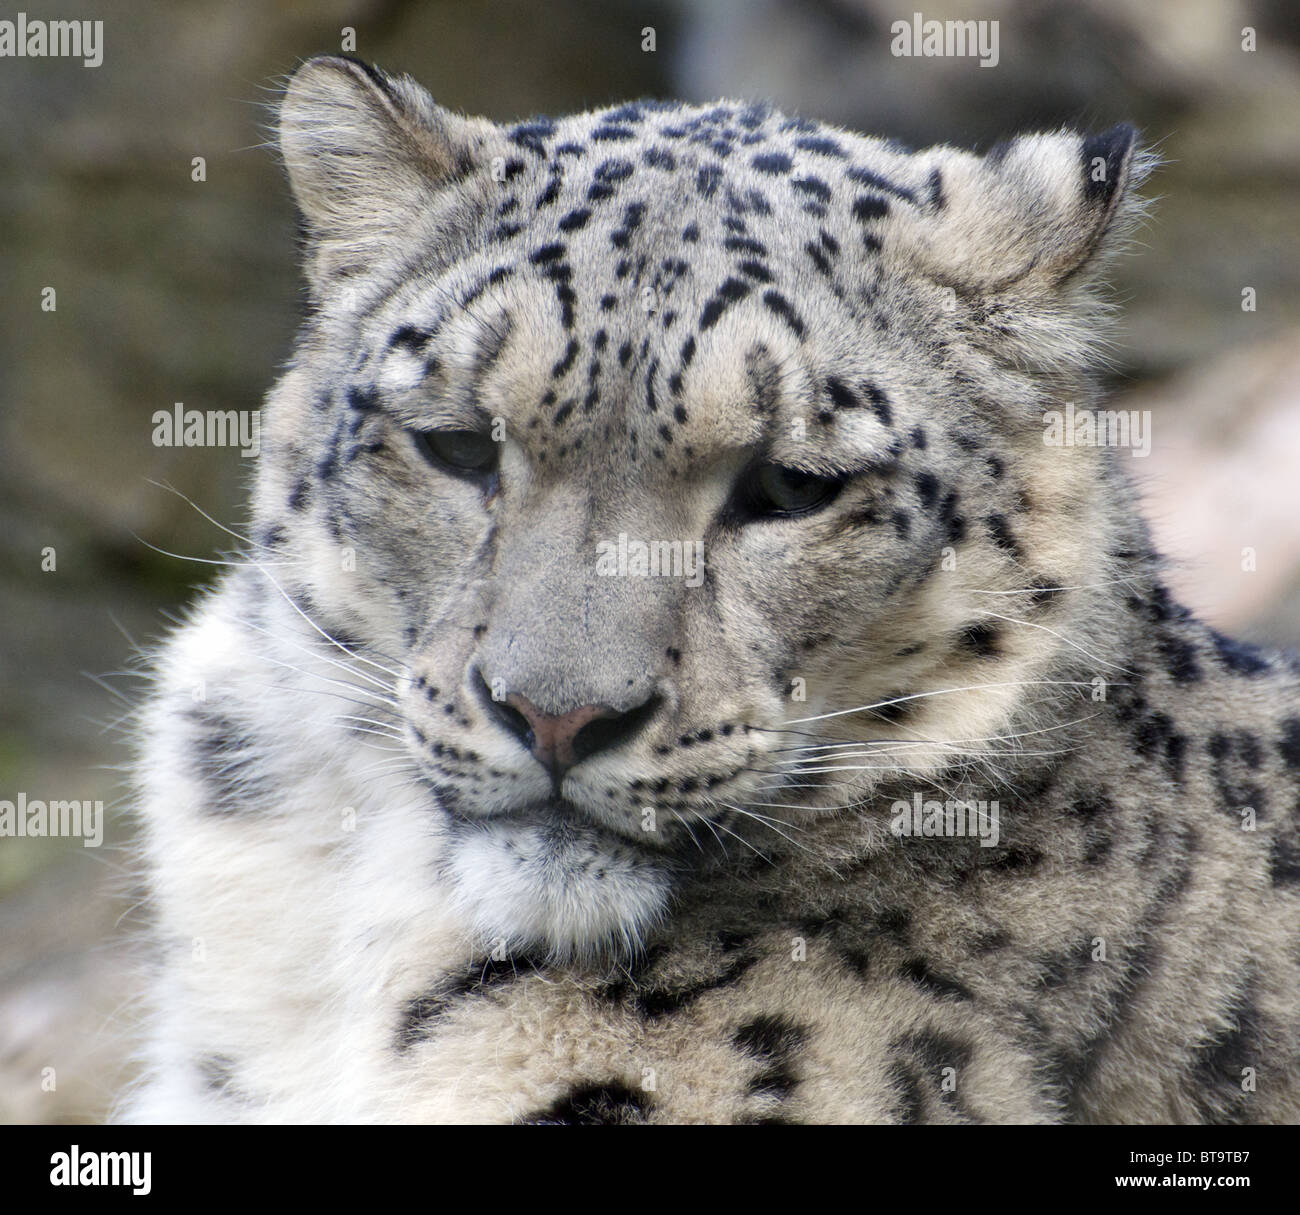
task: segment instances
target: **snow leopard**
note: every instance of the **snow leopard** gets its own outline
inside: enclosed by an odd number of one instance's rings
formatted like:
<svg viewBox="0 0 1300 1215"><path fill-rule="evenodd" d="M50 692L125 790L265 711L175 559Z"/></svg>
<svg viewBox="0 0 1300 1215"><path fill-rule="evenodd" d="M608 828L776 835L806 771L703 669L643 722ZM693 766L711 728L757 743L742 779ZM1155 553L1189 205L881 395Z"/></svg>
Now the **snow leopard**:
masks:
<svg viewBox="0 0 1300 1215"><path fill-rule="evenodd" d="M409 77L332 55L304 61L286 84L275 125L300 223L307 309L290 361L267 399L248 522L223 574L161 648L140 722L137 770L153 961L141 1078L118 1109L133 1121L517 1123L1289 1123L1300 1117L1300 660L1222 635L1177 602L1145 526L1102 383L1117 340L1107 270L1132 241L1155 158L1132 126L1019 134L981 154L864 136L755 102L632 102L571 116L502 123L452 113Z"/></svg>

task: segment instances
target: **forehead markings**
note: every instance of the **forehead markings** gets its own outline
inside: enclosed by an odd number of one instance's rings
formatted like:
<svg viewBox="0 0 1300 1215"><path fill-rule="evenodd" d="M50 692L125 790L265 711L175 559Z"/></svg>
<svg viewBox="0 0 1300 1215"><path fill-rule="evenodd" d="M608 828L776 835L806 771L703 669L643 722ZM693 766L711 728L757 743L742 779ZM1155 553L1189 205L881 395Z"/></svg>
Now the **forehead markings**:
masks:
<svg viewBox="0 0 1300 1215"><path fill-rule="evenodd" d="M410 424L478 427L486 416L478 401L480 385L500 358L515 328L506 302L498 297L477 307L463 305L463 300L432 321L402 321L392 328L374 367L372 387L354 386L349 392L361 391L372 395L376 389L385 393L397 413Z"/></svg>
<svg viewBox="0 0 1300 1215"><path fill-rule="evenodd" d="M752 296L799 341L807 335L807 324L772 270L766 245L747 231L744 215L768 220L773 210L765 195L748 182L728 183L725 162L743 146L748 150L735 161L760 179L786 177L802 211L823 219L834 194L825 177L808 173L796 154L814 157L838 171L851 199L851 217L865 227L888 216L888 197L915 204L915 191L850 160L850 154L828 128L798 119L782 121L773 132L773 111L760 105L740 109L723 104L703 110L661 105L630 105L562 123L570 138L558 144L561 125L547 118L518 124L506 133L522 153L542 161L546 174L526 174L527 164L516 155L507 162L507 180L518 192L532 179L538 184L530 208L539 214L557 202L565 186L566 169L582 173L570 186L571 203L555 217L550 240L537 221L496 230L493 243L517 244L526 234L537 242L525 255L530 267L552 284L564 330L575 329L577 302L567 240L596 241L603 235L620 254L614 277L640 285L647 259L626 256L647 212L644 201L624 202L618 226L598 232L593 221L635 176L636 166L626 157L604 153L626 148L646 171L674 173L705 202L704 213L720 214L727 233L722 247L735 256L731 271L701 306L695 328L679 343L675 360L664 345L649 362L644 382L646 414L667 413L656 425L663 443L672 443L671 421L681 425L690 416L682 399L684 380L697 352L696 334L707 334L730 308ZM478 333L475 354L453 359L452 375L463 397L501 353L506 334L490 331ZM389 351L425 358L428 371L437 370L437 354L430 356L430 331L410 323L390 334ZM802 248L816 271L829 279L841 242L823 227ZM591 413L599 402L604 342L587 361L583 412ZM749 362L754 408L773 408L771 376L762 371L762 359ZM556 382L577 369L584 342L574 333L550 368ZM665 258L653 282L666 298L689 268L681 259ZM620 343L618 365L630 374L646 364L651 340L644 336L633 358L634 339ZM553 385L542 395L543 404L554 409L553 422L561 426L574 413L579 397L560 397ZM516 267L504 264L478 280L461 304L466 307L489 286L514 273ZM684 164L669 145L683 140L718 159ZM497 207L497 219L527 218L516 192ZM682 242L699 242L700 225L692 220L681 231ZM619 298L607 291L599 298L601 311L614 312ZM666 331L678 315L672 309L660 309L660 324ZM663 125L646 122L647 112L670 111ZM879 241L870 230L862 235L867 249L879 248ZM655 141L636 150L628 145L637 138ZM931 206L939 191L929 182ZM899 157L881 144L881 156ZM873 408L883 403L866 393Z"/></svg>
<svg viewBox="0 0 1300 1215"><path fill-rule="evenodd" d="M790 345L776 352L762 343L751 346L743 358L744 374L753 394L745 404L761 425L737 445L757 446L770 459L815 472L858 472L887 469L895 465L907 447L895 432L896 420L888 394L869 375L838 369L829 373L823 368L812 366L797 347ZM710 371L710 379L720 378L721 371Z"/></svg>

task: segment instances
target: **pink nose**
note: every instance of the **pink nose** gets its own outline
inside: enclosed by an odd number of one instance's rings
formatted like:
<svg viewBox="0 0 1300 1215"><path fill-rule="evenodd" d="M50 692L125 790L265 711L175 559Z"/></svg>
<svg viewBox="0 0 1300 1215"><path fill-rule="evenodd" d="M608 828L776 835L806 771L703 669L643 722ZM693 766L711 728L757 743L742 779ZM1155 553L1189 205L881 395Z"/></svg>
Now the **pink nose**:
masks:
<svg viewBox="0 0 1300 1215"><path fill-rule="evenodd" d="M527 722L530 736L525 740L535 757L549 770L557 776L584 758L574 746L580 732L593 721L620 716L615 710L599 705L586 705L560 715L545 714L526 697L518 693L511 693L505 697L505 703L515 709Z"/></svg>

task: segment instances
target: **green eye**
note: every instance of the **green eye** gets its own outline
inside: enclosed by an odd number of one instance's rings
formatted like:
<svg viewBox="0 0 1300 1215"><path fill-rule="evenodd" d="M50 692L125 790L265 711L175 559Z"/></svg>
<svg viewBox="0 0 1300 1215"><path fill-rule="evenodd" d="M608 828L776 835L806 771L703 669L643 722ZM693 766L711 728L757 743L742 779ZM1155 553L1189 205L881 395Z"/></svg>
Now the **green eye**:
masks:
<svg viewBox="0 0 1300 1215"><path fill-rule="evenodd" d="M752 514L763 516L790 516L810 513L829 504L842 488L842 480L829 478L774 464L765 464L752 470L742 483L742 499Z"/></svg>
<svg viewBox="0 0 1300 1215"><path fill-rule="evenodd" d="M476 476L487 476L496 471L499 457L499 446L489 435L469 430L414 431L415 442L422 454L436 467L458 474Z"/></svg>

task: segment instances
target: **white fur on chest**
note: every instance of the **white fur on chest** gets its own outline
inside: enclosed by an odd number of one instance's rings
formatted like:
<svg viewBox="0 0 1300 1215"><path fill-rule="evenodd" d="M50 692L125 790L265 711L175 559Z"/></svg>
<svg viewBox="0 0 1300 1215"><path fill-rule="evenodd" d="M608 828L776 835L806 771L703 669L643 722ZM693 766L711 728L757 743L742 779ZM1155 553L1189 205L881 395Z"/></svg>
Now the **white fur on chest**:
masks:
<svg viewBox="0 0 1300 1215"><path fill-rule="evenodd" d="M380 1079L393 1064L394 1011L436 975L468 957L470 943L450 912L434 877L443 836L427 795L383 740L340 730L334 713L365 712L336 697L349 693L326 680L351 677L299 653L300 670L279 669L254 649L291 655L298 639L259 637L225 618L231 606L218 596L176 637L164 658L161 696L146 717L142 805L162 973L155 985L147 1082L128 1100L124 1116L138 1120L230 1120L233 1105L204 1089L198 1063L211 1055L238 1063L237 1085L261 1103L244 1114L277 1122L379 1119L397 1084ZM256 735L274 770L273 794L264 804L226 815L207 813L174 697L185 690L215 704L232 698L254 714ZM369 685L355 679L362 700Z"/></svg>

